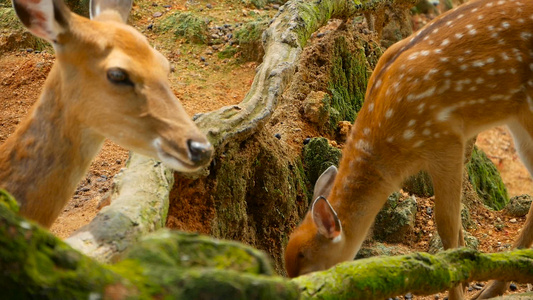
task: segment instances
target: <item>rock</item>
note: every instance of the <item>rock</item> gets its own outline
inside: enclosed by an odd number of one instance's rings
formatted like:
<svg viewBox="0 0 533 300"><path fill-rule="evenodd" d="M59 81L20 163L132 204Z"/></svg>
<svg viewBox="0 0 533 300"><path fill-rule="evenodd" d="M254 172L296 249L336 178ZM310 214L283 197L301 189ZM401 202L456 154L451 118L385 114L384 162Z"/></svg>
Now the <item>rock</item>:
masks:
<svg viewBox="0 0 533 300"><path fill-rule="evenodd" d="M485 205L495 210L500 210L504 208L509 201L506 188L497 169L483 151L476 146L473 147L471 161L466 166L469 180Z"/></svg>
<svg viewBox="0 0 533 300"><path fill-rule="evenodd" d="M345 142L350 134L351 132L352 127L352 123L348 121L341 121L338 123L339 133L339 139L343 142Z"/></svg>
<svg viewBox="0 0 533 300"><path fill-rule="evenodd" d="M164 14L161 12L155 12L153 15L154 18L158 18L162 16Z"/></svg>
<svg viewBox="0 0 533 300"><path fill-rule="evenodd" d="M523 194L525 195L516 196L511 198L509 202L505 208L506 214L513 217L522 217L527 215L529 211L532 201L532 197L529 195Z"/></svg>
<svg viewBox="0 0 533 300"><path fill-rule="evenodd" d="M281 134L279 133L277 133L273 136L279 140L280 138L281 140Z"/></svg>
<svg viewBox="0 0 533 300"><path fill-rule="evenodd" d="M303 160L309 182L315 183L319 176L328 168L332 165L338 166L342 154L341 150L331 146L326 138L321 137L319 138L312 138L307 145L304 146L303 151Z"/></svg>
<svg viewBox="0 0 533 300"><path fill-rule="evenodd" d="M373 238L382 242L402 242L406 236L413 232L415 223L415 217L417 210L417 204L414 197L403 198L400 193L394 193L389 196L385 205L378 214L376 218L373 230Z"/></svg>
<svg viewBox="0 0 533 300"><path fill-rule="evenodd" d="M319 91L313 91L309 93L303 103L304 112L304 116L310 121L318 125L318 126L322 126L326 123L329 118L329 113L325 105L327 104L323 101L327 95L325 92Z"/></svg>
<svg viewBox="0 0 533 300"><path fill-rule="evenodd" d="M305 138L303 142L304 145L306 145L310 142L311 138Z"/></svg>
<svg viewBox="0 0 533 300"><path fill-rule="evenodd" d="M357 254L356 259L366 258L370 257L379 256L387 256L402 255L409 254L410 250L406 247L402 247L398 245L390 245L374 241L370 243L365 242Z"/></svg>
<svg viewBox="0 0 533 300"><path fill-rule="evenodd" d="M433 237L430 241L428 252L432 254L439 252L444 250L441 239L437 232L435 232ZM468 231L464 230L463 229L463 234L465 241L465 247L467 247L473 249L477 249L479 245L479 240L475 237L471 235Z"/></svg>

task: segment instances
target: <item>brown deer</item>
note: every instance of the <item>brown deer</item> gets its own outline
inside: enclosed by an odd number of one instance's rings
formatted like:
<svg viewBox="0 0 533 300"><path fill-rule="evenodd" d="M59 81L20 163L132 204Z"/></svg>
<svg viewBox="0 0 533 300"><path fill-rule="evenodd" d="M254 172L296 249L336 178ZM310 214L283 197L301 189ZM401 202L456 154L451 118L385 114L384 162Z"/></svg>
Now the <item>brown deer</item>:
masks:
<svg viewBox="0 0 533 300"><path fill-rule="evenodd" d="M390 47L379 61L369 81L365 102L356 120L344 150L338 173L329 171L317 183L311 210L291 236L285 252L285 262L288 275L292 277L329 268L340 262L353 260L377 214L384 204L389 194L398 189L405 178L423 169L431 175L435 192L435 216L439 233L445 249L464 246L460 216L460 204L465 142L481 131L497 125L506 124L511 131L523 162L531 174L533 166L533 0L478 0L466 3L438 17L416 33ZM533 236L533 214L531 210L526 225L514 247L519 248L530 247ZM481 297L487 297L503 293L506 286L504 282L491 285ZM463 290L457 287L450 291L450 299L463 299ZM331 188L326 183L334 181Z"/></svg>
<svg viewBox="0 0 533 300"><path fill-rule="evenodd" d="M191 172L209 164L212 147L205 136L195 125L171 90L167 76L170 71L169 63L162 54L152 48L145 37L132 27L125 24L132 4L130 0L104 0L91 2L91 20L72 13L61 0L13 0L13 5L19 18L29 31L53 44L56 55L56 61L45 83L43 92L27 117L16 130L0 147L0 187L12 193L19 203L21 214L47 227L51 225L74 192L75 188L86 172L90 163L101 147L106 137L126 148L159 159L166 165L180 172Z"/></svg>

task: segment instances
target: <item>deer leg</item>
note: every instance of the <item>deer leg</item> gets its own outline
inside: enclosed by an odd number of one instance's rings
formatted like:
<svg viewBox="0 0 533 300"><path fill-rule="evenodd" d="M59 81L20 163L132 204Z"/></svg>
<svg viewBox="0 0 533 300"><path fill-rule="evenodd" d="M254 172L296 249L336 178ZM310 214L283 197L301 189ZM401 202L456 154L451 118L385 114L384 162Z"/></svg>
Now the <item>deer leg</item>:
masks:
<svg viewBox="0 0 533 300"><path fill-rule="evenodd" d="M461 192L462 182L463 162L464 144L457 139L456 143L451 143L446 147L446 152L436 159L435 163L431 165L429 173L432 177L435 194L435 216L438 232L443 244L444 249L456 248L464 245L461 222L460 214L461 204ZM462 286L456 286L449 291L449 299L454 300L463 299L463 290Z"/></svg>
<svg viewBox="0 0 533 300"><path fill-rule="evenodd" d="M512 133L516 148L520 156L521 160L530 173L530 176L533 176L533 123L531 114L526 111L527 116L524 116L517 121L509 124L508 126ZM533 241L533 206L531 206L525 223L518 238L514 243L513 248L529 248ZM477 294L471 299L489 299L503 294L508 288L509 284L508 282L492 280Z"/></svg>

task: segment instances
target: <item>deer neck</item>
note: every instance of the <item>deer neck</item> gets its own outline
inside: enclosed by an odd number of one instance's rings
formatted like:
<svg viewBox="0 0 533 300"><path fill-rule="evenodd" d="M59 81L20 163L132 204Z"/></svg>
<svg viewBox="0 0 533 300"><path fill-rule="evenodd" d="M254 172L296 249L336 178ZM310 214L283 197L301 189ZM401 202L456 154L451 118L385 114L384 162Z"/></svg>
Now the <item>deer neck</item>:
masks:
<svg viewBox="0 0 533 300"><path fill-rule="evenodd" d="M356 254L370 229L376 216L385 203L388 196L399 188L404 177L412 170L418 167L415 159L396 159L394 163L384 160L386 153L379 152L381 139L372 140L369 136L362 134L353 136L346 144L342 157L348 157L347 162L341 165L330 195L330 202L342 223L346 246L346 250ZM407 153L403 154L398 149L385 149L389 151L393 151L398 155L411 156ZM405 163L398 164L399 160Z"/></svg>
<svg viewBox="0 0 533 300"><path fill-rule="evenodd" d="M45 226L51 225L73 193L77 185L86 172L92 160L102 146L104 138L91 130L84 127L76 118L76 114L72 112L73 106L67 103L74 103L78 100L75 90L68 90L62 83L69 78L61 79L61 71L56 62L46 81L44 89L39 99L32 109L29 115L12 135L0 148L0 186L13 194L21 206L21 214L33 219Z"/></svg>

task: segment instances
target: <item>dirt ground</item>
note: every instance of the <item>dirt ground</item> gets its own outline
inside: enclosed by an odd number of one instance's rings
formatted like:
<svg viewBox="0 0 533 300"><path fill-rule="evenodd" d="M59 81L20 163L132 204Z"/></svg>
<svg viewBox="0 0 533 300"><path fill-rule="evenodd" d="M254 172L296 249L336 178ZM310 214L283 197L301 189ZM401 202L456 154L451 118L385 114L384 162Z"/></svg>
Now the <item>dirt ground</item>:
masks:
<svg viewBox="0 0 533 300"><path fill-rule="evenodd" d="M197 53L192 52L179 55L167 55L177 70L170 77L176 95L183 103L190 117L197 113L213 110L226 105L236 104L243 99L253 80L257 63L229 64L212 56L206 55L208 64L199 58L206 52ZM33 103L37 100L45 79L54 61L54 56L46 51L39 53L23 50L1 54L0 59L0 143L4 142L28 112ZM128 151L107 140L101 152L92 163L85 179L81 182L71 200L51 229L53 233L62 238L68 237L74 231L89 222L97 213L100 200L106 198L112 184L113 176L123 168L128 156ZM517 155L509 132L503 127L498 127L478 135L477 144L484 150L500 171L510 196L533 193L532 180ZM511 218L503 213L485 210L473 214L477 227L470 232L480 240L480 250L490 252L508 249L524 222L524 218ZM418 229L421 237L410 245L415 251L427 251L428 241L435 230L431 215L426 214L424 208L418 217ZM433 206L433 199L417 199L423 208ZM502 230L496 230L495 223L506 224ZM195 65L195 69L183 67L184 62ZM438 299L433 296L427 297L416 297L412 299ZM181 2L172 4L182 9L186 6ZM520 291L527 290L527 285L520 285ZM440 300L445 297L441 293Z"/></svg>

